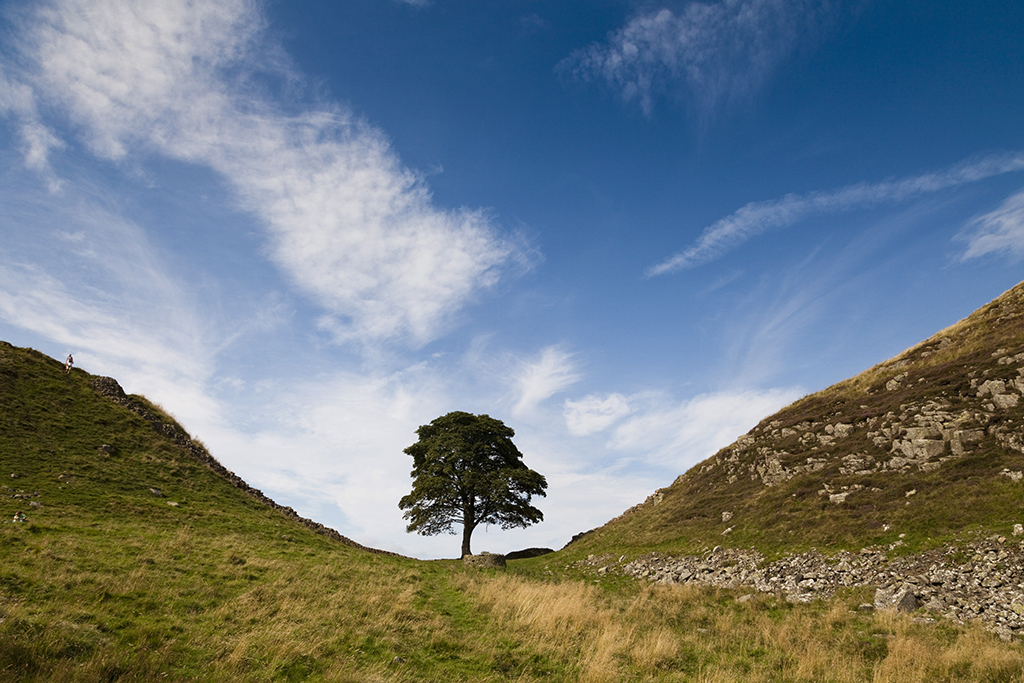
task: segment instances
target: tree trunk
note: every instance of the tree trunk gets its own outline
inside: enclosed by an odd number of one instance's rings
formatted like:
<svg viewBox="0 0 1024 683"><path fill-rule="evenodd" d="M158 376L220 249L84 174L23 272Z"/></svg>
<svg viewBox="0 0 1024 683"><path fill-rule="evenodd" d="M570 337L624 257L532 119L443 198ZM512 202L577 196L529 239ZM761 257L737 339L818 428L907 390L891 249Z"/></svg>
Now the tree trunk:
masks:
<svg viewBox="0 0 1024 683"><path fill-rule="evenodd" d="M462 546L462 557L469 555L471 555L470 542L471 535L474 529L475 525L468 524L464 524Z"/></svg>

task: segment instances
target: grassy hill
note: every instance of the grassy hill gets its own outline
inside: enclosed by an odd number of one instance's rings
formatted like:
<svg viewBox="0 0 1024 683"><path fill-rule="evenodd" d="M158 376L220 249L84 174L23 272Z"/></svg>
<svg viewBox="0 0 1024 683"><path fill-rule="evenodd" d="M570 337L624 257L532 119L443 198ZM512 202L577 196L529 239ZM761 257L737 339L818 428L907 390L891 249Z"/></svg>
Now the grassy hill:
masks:
<svg viewBox="0 0 1024 683"><path fill-rule="evenodd" d="M978 626L922 625L903 615L854 611L865 596L853 590L832 601L798 606L765 594L739 600L741 591L651 586L619 576L594 577L575 568L564 552L510 563L508 572L469 570L456 561L420 561L371 552L273 505L223 469L163 411L139 395L121 399L108 383L77 369L66 376L60 363L35 351L0 343L0 518L9 520L21 509L29 521L0 523L0 680L9 681L758 681L1024 681L1024 652L1018 644L1002 643Z"/></svg>
<svg viewBox="0 0 1024 683"><path fill-rule="evenodd" d="M1014 525L1024 522L1024 288L1022 283L965 319L911 349L852 378L794 402L633 509L573 544L573 555L600 552L636 554L648 550L695 554L715 546L757 549L771 558L813 548L832 552L901 542L904 553L947 544L973 530L1012 537Z"/></svg>

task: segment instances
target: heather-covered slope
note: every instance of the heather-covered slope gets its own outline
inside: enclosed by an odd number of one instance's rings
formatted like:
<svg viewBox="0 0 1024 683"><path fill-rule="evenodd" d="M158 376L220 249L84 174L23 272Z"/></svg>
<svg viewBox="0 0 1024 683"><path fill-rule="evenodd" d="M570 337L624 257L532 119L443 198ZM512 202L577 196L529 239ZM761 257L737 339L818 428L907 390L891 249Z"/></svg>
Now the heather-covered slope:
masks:
<svg viewBox="0 0 1024 683"><path fill-rule="evenodd" d="M813 547L827 551L903 542L904 551L937 546L973 528L1012 537L1015 524L1024 522L1024 289L1022 283L962 321L892 359L857 376L802 399L771 416L733 444L698 465L636 507L580 540L578 551L658 549L696 553L713 546L755 548L772 558Z"/></svg>

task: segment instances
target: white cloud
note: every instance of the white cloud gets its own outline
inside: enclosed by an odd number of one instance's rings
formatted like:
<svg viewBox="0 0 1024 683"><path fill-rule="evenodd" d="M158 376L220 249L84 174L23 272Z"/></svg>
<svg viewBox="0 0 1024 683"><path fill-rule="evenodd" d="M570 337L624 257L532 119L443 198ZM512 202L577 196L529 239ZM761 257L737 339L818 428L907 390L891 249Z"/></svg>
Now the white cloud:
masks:
<svg viewBox="0 0 1024 683"><path fill-rule="evenodd" d="M263 18L251 0L227 0L215 3L102 0L62 0L43 5L21 29L20 51L27 66L18 76L34 88L36 101L54 104L74 122L95 155L114 160L153 152L218 171L236 192L240 205L267 225L273 259L291 280L330 313L324 325L342 338L367 343L393 338L420 344L439 335L455 311L497 281L504 266L523 259L519 244L498 234L486 212L465 209L447 210L435 207L422 178L402 165L385 136L341 107L319 107L300 114L285 112L251 74L258 72L294 80L297 76L262 56L278 52L263 33ZM49 142L40 136L34 158L42 159Z"/></svg>
<svg viewBox="0 0 1024 683"><path fill-rule="evenodd" d="M207 350L211 338L187 285L172 273L139 226L103 208L94 197L83 196L72 186L58 196L17 185L0 189L0 213L9 219L0 228L0 319L55 341L97 371L96 362L103 358L102 372L117 373L120 379L160 376L192 387L209 375L212 355Z"/></svg>
<svg viewBox="0 0 1024 683"><path fill-rule="evenodd" d="M726 446L757 424L760 420L796 400L804 392L793 388L763 390L732 391L701 395L680 403L659 399L645 409L635 409L635 416L616 427L609 442L610 447L617 450L628 451L649 462L673 467L680 473Z"/></svg>
<svg viewBox="0 0 1024 683"><path fill-rule="evenodd" d="M602 80L618 91L626 102L637 101L645 113L650 113L656 96L680 83L688 87L706 114L721 101L745 97L762 86L782 61L832 21L835 4L827 0L725 0L713 3L690 2L679 14L663 9L640 15L610 35L606 44L595 44L574 53L559 64L559 70L582 80Z"/></svg>
<svg viewBox="0 0 1024 683"><path fill-rule="evenodd" d="M445 542L403 535L405 525L397 501L411 489L412 459L402 451L417 439L415 429L442 414L450 401L450 387L437 369L418 364L397 371L364 374L340 371L275 387L270 400L252 409L260 416L256 433L248 436L230 428L205 438L222 460L244 470L252 484L275 492L306 515L335 527L364 544L378 544L390 550L427 554L446 551Z"/></svg>
<svg viewBox="0 0 1024 683"><path fill-rule="evenodd" d="M519 398L513 410L518 415L529 411L542 401L572 385L580 379L580 375L577 371L571 354L557 347L547 347L534 361L522 361L515 379Z"/></svg>
<svg viewBox="0 0 1024 683"><path fill-rule="evenodd" d="M0 64L0 117L12 115L17 121L17 128L21 144L21 150L26 167L41 174L46 181L51 192L60 191L61 184L49 165L50 151L64 149L66 145L53 131L40 122L31 88L8 78L2 64Z"/></svg>
<svg viewBox="0 0 1024 683"><path fill-rule="evenodd" d="M967 226L961 237L968 240L968 247L962 257L963 260L975 258L992 253L1007 252L1015 258L1020 258L1024 253L1024 189L1008 198L995 210L974 219Z"/></svg>
<svg viewBox="0 0 1024 683"><path fill-rule="evenodd" d="M584 436L604 430L632 411L627 398L621 394L613 393L604 398L594 395L589 395L579 401L565 400L563 413L570 433L577 436Z"/></svg>
<svg viewBox="0 0 1024 683"><path fill-rule="evenodd" d="M108 359L108 365L137 368L141 361L148 360L147 365L162 367L166 375L188 380L200 377L205 373L204 354L195 354L201 347L193 342L186 328L179 328L169 321L156 330L140 321L129 321L118 315L101 300L89 296L90 292L79 292L69 289L37 267L0 266L0 316L14 325L57 341L79 357L79 364L89 359L102 356Z"/></svg>
<svg viewBox="0 0 1024 683"><path fill-rule="evenodd" d="M873 184L862 183L826 192L817 192L806 195L788 195L776 200L749 203L734 213L721 219L705 229L695 244L649 269L646 275L654 276L700 265L716 259L753 237L771 229L791 225L812 215L833 213L869 207L885 202L900 202L920 195L932 193L1002 174L1024 170L1024 153L1014 153L969 160L943 171Z"/></svg>

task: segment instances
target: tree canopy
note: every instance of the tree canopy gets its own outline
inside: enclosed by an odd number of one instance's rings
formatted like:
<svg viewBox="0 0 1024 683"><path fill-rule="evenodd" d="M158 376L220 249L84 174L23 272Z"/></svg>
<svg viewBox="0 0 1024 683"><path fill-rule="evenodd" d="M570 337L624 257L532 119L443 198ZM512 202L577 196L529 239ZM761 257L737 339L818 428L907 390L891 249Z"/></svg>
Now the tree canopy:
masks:
<svg viewBox="0 0 1024 683"><path fill-rule="evenodd" d="M418 441L404 450L414 460L412 492L400 500L399 507L407 512L402 516L408 520L407 531L428 535L456 533L452 525L461 524L463 531L462 556L471 554L470 539L475 528L481 524L495 524L504 529L528 526L543 520L543 513L529 503L533 495L544 496L548 484L542 475L528 468L522 461L522 455L512 441L515 432L499 420L488 416L455 411L417 428Z"/></svg>

